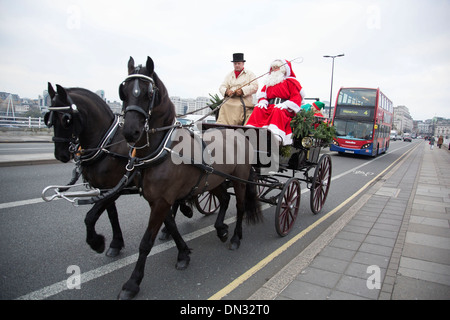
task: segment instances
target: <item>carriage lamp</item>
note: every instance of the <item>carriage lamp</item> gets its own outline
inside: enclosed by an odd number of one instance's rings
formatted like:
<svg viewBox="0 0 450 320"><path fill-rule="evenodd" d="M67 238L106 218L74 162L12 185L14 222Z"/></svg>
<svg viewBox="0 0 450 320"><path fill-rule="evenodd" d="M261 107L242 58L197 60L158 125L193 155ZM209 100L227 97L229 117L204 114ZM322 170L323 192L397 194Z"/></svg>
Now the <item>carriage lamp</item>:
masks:
<svg viewBox="0 0 450 320"><path fill-rule="evenodd" d="M310 137L304 137L302 140L302 146L306 148L310 148L312 146L313 142L312 138Z"/></svg>

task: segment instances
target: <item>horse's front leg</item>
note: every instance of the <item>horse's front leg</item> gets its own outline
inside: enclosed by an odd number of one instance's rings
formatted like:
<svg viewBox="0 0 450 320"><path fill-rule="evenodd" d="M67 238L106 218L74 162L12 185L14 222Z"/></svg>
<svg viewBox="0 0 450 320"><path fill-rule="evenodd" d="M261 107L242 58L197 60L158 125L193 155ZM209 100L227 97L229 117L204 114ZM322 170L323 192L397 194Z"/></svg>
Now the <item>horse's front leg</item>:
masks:
<svg viewBox="0 0 450 320"><path fill-rule="evenodd" d="M190 260L190 256L191 250L187 245L181 236L176 225L174 217L172 214L168 214L165 219L164 223L167 229L167 231L172 237L177 245L178 253L176 268L178 270L183 270L187 268L189 264Z"/></svg>
<svg viewBox="0 0 450 320"><path fill-rule="evenodd" d="M84 221L86 226L86 241L92 249L98 253L102 253L105 248L105 239L103 235L97 233L95 229L96 223L103 212L105 210L104 201L99 202L94 204L94 205L87 213Z"/></svg>
<svg viewBox="0 0 450 320"><path fill-rule="evenodd" d="M119 254L121 249L125 246L124 243L122 232L120 227L117 209L114 200L107 208L108 215L111 225L113 233L113 238L110 244L110 246L106 253L107 256L111 257L115 257Z"/></svg>
<svg viewBox="0 0 450 320"><path fill-rule="evenodd" d="M245 187L242 183L236 182L238 183L234 183L234 188L236 196L236 200L237 218L236 224L233 236L230 241L229 246L229 250L234 250L238 249L240 245L240 241L242 238L242 224L245 211Z"/></svg>
<svg viewBox="0 0 450 320"><path fill-rule="evenodd" d="M154 244L155 239L164 220L170 209L170 205L164 201L161 200L151 206L151 212L148 225L139 247L139 253L137 262L130 278L123 286L121 291L118 296L118 299L125 300L133 299L140 290L140 284L144 276L146 260Z"/></svg>
<svg viewBox="0 0 450 320"><path fill-rule="evenodd" d="M183 214L184 215L189 218L192 218L193 214L193 212L192 208L183 201L177 201L172 205L171 214L175 220L175 218L178 210L180 207L180 210ZM167 226L165 226L161 231L161 236L160 234L159 240L165 241L170 239L170 234L167 228Z"/></svg>
<svg viewBox="0 0 450 320"><path fill-rule="evenodd" d="M165 226L162 228L160 238L159 236L159 240L166 241L170 239L170 235L171 235L167 228L166 224L165 222ZM179 203L177 200L172 206L171 211L169 215L171 215L174 220L179 207Z"/></svg>
<svg viewBox="0 0 450 320"><path fill-rule="evenodd" d="M229 203L230 199L230 196L227 191L226 187L223 182L221 185L214 189L210 191L213 194L219 199L220 209L218 214L216 220L214 227L216 228L217 235L222 242L226 242L228 238L228 225L224 223L225 215L228 208Z"/></svg>

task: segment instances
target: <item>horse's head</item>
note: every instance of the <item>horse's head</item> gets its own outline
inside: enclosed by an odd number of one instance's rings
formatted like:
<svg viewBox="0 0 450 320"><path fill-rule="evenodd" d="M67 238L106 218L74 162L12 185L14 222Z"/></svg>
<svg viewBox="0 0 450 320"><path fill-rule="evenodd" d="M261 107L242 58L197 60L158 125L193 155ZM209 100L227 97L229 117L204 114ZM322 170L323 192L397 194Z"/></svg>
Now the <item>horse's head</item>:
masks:
<svg viewBox="0 0 450 320"><path fill-rule="evenodd" d="M147 129L151 126L155 127L165 125L170 117L174 118L174 113L170 109L174 109L172 104L171 108L159 108L163 101L167 101L171 103L167 96L167 92L162 83L154 72L154 64L152 59L148 57L144 68L141 64L135 67L134 60L131 56L128 62L128 77L123 81L119 87L119 95L123 103L124 122L123 131L124 136L129 143L136 143L143 134L145 129Z"/></svg>
<svg viewBox="0 0 450 320"><path fill-rule="evenodd" d="M48 112L45 114L44 119L45 123L49 128L53 126L54 130L54 135L53 140L55 144L55 158L60 161L64 162L68 162L71 158L74 150L72 150L76 144L77 138L82 128L82 120L78 109L66 90L59 85L56 85L58 91L55 91L50 83L48 83L48 91L51 98L51 105Z"/></svg>

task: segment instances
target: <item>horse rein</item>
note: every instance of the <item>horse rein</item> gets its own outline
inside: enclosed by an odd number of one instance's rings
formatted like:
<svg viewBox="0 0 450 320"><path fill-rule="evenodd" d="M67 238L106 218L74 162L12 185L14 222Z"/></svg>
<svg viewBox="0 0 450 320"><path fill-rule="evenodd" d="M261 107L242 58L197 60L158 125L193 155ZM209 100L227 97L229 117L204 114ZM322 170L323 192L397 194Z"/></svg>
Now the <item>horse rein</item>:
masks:
<svg viewBox="0 0 450 320"><path fill-rule="evenodd" d="M72 128L72 133L71 138L52 137L52 142L69 143L69 152L73 154L77 160L77 162L87 164L91 163L98 159L103 152L108 153L112 153L107 148L113 145L121 142L121 141L111 144L111 142L116 133L121 121L119 117L116 115L113 122L104 136L99 143L97 148L87 149L81 149L77 135L74 128ZM53 112L63 112L63 118L65 114L67 114L68 120L72 122L73 114L79 114L78 108L69 95L67 95L67 99L70 105L66 106L53 107L49 107L48 117L43 118L48 128L49 127L53 126ZM121 156L120 154L115 156Z"/></svg>

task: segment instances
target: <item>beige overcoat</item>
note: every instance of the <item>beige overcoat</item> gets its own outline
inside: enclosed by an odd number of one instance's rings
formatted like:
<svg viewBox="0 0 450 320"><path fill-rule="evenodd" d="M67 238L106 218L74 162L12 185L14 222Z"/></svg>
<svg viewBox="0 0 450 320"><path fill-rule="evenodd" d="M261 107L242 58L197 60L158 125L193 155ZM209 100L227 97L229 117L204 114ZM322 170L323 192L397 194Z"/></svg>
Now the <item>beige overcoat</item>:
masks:
<svg viewBox="0 0 450 320"><path fill-rule="evenodd" d="M234 71L230 72L225 78L219 89L220 94L225 97L225 92L230 89L234 91L241 87L243 91L243 97L234 97L230 98L221 106L217 123L221 124L238 125L242 125L246 123L252 112L254 107L252 95L256 93L258 89L257 79L249 84L248 83L256 78L254 73L244 68L237 79ZM242 102L246 106L244 119L244 110Z"/></svg>

